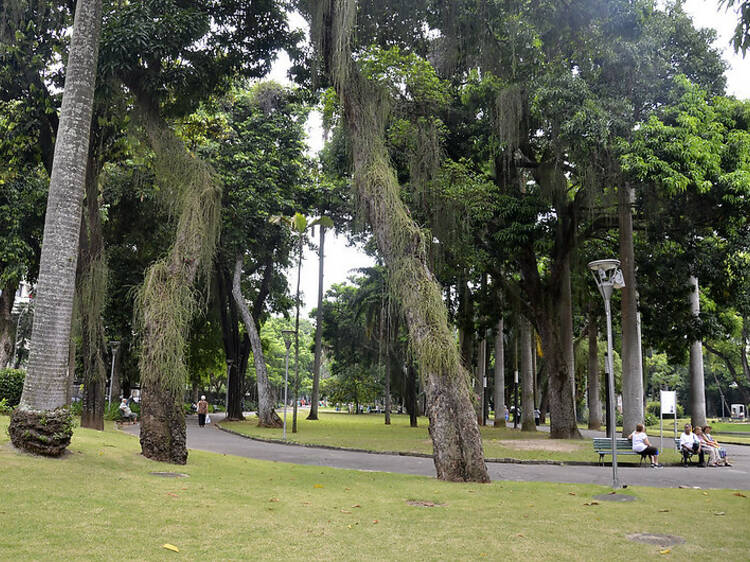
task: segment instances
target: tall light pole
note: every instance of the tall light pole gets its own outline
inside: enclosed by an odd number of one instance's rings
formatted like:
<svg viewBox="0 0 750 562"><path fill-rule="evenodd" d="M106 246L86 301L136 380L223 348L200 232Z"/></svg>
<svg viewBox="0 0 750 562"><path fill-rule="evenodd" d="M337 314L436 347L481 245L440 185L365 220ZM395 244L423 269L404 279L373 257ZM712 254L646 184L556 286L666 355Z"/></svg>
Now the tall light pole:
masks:
<svg viewBox="0 0 750 562"><path fill-rule="evenodd" d="M231 372L231 368L233 363L233 359L226 359L227 371L226 395L225 402L225 409L226 413L225 414L226 418L229 418L229 389Z"/></svg>
<svg viewBox="0 0 750 562"><path fill-rule="evenodd" d="M618 490L620 486L617 471L617 458L615 422L616 418L615 407L615 393L612 348L612 330L610 301L614 288L620 289L624 287L622 271L619 269L620 261L616 259L605 259L590 262L588 266L591 270L598 289L604 300L607 326L607 356L606 360L607 372L608 401L610 413L608 428L610 435L612 451L613 488Z"/></svg>
<svg viewBox="0 0 750 562"><path fill-rule="evenodd" d="M293 339L296 334L296 330L282 330L282 334L286 348L285 363L285 373L284 402L283 425L283 439L286 440L286 426L287 400L288 382L289 360L289 352Z"/></svg>
<svg viewBox="0 0 750 562"><path fill-rule="evenodd" d="M118 340L114 340L109 342L112 349L112 359L111 366L110 381L108 393L108 404L111 404L112 393L112 389L114 378L113 379L114 374L115 358L121 342Z"/></svg>

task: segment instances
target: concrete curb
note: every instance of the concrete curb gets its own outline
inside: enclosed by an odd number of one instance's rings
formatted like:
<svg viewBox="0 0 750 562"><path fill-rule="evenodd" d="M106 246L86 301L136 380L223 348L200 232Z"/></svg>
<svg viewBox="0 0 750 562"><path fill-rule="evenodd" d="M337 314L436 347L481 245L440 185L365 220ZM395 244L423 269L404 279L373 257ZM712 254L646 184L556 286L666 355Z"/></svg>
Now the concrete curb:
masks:
<svg viewBox="0 0 750 562"><path fill-rule="evenodd" d="M220 423L214 423L215 427L221 431L254 441L291 446L370 454L425 458L432 459L434 455L423 453L396 451L380 451L355 448L340 447L325 445L295 442L290 440L285 441L252 436L248 435L222 427ZM485 458L485 462L489 463L508 464L542 465L563 466L600 466L599 462L542 460L528 459L519 459L508 457L503 458ZM636 465L618 465L622 468L643 468ZM665 465L666 466L679 466L679 464Z"/></svg>

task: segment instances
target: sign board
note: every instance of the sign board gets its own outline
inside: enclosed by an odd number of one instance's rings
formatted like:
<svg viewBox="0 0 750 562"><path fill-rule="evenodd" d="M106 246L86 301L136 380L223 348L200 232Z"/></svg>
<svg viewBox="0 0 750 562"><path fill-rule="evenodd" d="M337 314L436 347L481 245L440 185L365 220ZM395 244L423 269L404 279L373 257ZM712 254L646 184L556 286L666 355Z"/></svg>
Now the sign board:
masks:
<svg viewBox="0 0 750 562"><path fill-rule="evenodd" d="M661 413L662 415L667 414L673 415L676 414L676 391L669 391L662 390L660 393Z"/></svg>

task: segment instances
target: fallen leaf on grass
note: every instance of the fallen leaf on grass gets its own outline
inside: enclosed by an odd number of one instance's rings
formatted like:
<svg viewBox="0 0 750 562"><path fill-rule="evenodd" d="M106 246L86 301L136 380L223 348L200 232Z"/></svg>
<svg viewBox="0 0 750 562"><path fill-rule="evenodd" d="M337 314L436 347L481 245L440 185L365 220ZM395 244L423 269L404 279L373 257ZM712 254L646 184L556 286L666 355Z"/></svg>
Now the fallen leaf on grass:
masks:
<svg viewBox="0 0 750 562"><path fill-rule="evenodd" d="M302 502L302 505L308 506L312 505L311 502Z"/></svg>
<svg viewBox="0 0 750 562"><path fill-rule="evenodd" d="M525 535L521 533L519 533L518 532L517 537L524 538L525 538Z"/></svg>
<svg viewBox="0 0 750 562"><path fill-rule="evenodd" d="M179 552L179 548L174 545L167 543L166 543L162 545L162 548L170 550L175 552Z"/></svg>
<svg viewBox="0 0 750 562"><path fill-rule="evenodd" d="M576 494L576 492L568 492L568 496L569 495L575 496Z"/></svg>
<svg viewBox="0 0 750 562"><path fill-rule="evenodd" d="M350 507L354 508L359 508L362 506L359 504L355 504Z"/></svg>
<svg viewBox="0 0 750 562"><path fill-rule="evenodd" d="M317 489L322 489L324 486L321 484L314 484L314 486L313 487Z"/></svg>
<svg viewBox="0 0 750 562"><path fill-rule="evenodd" d="M671 549L665 549L658 552L662 555L665 555L670 553L671 551Z"/></svg>
<svg viewBox="0 0 750 562"><path fill-rule="evenodd" d="M670 512L672 510L668 509L660 509L659 512L666 513L666 512Z"/></svg>
<svg viewBox="0 0 750 562"><path fill-rule="evenodd" d="M350 524L351 525L347 525L347 528L352 529L352 525Z"/></svg>
<svg viewBox="0 0 750 562"><path fill-rule="evenodd" d="M714 512L714 515L717 516L723 516L727 514L724 512Z"/></svg>
<svg viewBox="0 0 750 562"><path fill-rule="evenodd" d="M167 495L173 497L179 497L178 494L173 493L169 492L168 491Z"/></svg>
<svg viewBox="0 0 750 562"><path fill-rule="evenodd" d="M373 524L377 524L380 522L377 520L373 520Z"/></svg>
<svg viewBox="0 0 750 562"><path fill-rule="evenodd" d="M740 492L736 492L732 495L745 498L748 497L744 494Z"/></svg>
<svg viewBox="0 0 750 562"><path fill-rule="evenodd" d="M709 493L705 491L701 493L703 493L703 495L707 496L708 494Z"/></svg>
<svg viewBox="0 0 750 562"><path fill-rule="evenodd" d="M341 513L349 514L353 513L351 511L343 509L340 510Z"/></svg>
<svg viewBox="0 0 750 562"><path fill-rule="evenodd" d="M599 505L599 502L597 501L590 501L592 502L587 502L582 505L587 506Z"/></svg>
<svg viewBox="0 0 750 562"><path fill-rule="evenodd" d="M271 502L278 502L280 501L279 498L272 498L268 501Z"/></svg>

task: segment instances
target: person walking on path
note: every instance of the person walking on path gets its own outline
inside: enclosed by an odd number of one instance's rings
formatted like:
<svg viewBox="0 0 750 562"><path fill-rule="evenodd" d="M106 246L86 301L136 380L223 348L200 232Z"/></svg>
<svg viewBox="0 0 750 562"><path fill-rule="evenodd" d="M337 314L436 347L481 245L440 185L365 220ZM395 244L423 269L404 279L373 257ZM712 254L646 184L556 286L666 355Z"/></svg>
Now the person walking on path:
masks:
<svg viewBox="0 0 750 562"><path fill-rule="evenodd" d="M200 400L197 405L198 421L199 427L204 427L206 420L206 416L208 412L208 404L205 395L202 395Z"/></svg>

